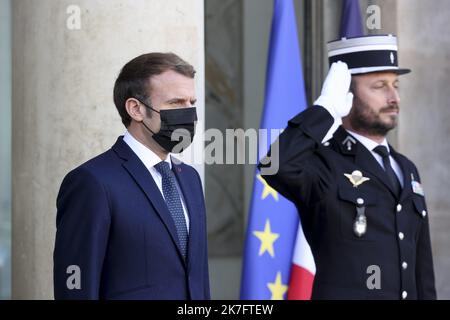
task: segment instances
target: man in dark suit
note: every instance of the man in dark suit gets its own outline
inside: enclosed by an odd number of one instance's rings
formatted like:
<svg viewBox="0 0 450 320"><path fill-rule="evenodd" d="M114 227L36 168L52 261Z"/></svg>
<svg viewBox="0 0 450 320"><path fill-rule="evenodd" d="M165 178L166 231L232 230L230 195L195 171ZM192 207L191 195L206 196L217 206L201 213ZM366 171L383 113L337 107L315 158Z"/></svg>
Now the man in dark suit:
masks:
<svg viewBox="0 0 450 320"><path fill-rule="evenodd" d="M397 125L399 110L398 75L410 72L397 66L397 39L390 35L343 39L329 43L328 48L331 67L320 94L314 105L290 120L286 129L279 137L279 171L274 175L264 174L264 169L273 164L268 162L273 153L260 164L263 176L271 186L295 203L301 216L303 230L312 250L316 265L312 299L436 299L427 207L417 168L409 159L397 152L386 141L386 134Z"/></svg>
<svg viewBox="0 0 450 320"><path fill-rule="evenodd" d="M86 162L69 173L63 180L57 199L57 229L54 253L54 294L57 299L210 299L207 251L206 215L201 179L195 169L170 157L170 153L180 152L188 146L194 135L196 119L194 76L195 72L192 66L174 54L151 53L139 56L126 64L117 78L114 89L114 102L127 130L108 151Z"/></svg>

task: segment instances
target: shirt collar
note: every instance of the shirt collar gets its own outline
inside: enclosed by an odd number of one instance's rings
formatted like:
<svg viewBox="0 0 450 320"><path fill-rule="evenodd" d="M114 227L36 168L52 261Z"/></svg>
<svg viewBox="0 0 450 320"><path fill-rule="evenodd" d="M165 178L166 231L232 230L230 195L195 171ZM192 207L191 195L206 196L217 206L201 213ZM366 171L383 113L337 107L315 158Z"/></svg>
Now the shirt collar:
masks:
<svg viewBox="0 0 450 320"><path fill-rule="evenodd" d="M153 167L157 164L162 161L155 153L135 138L134 138L132 134L126 131L123 138L123 141L126 142L133 151L143 163L148 170ZM167 156L164 161L168 163L170 168L172 168L172 164L170 160L170 156Z"/></svg>
<svg viewBox="0 0 450 320"><path fill-rule="evenodd" d="M345 130L353 136L370 151L373 151L373 149L380 145L385 146L387 149L389 153L390 151L390 149L386 138L379 144L376 142L366 137L356 133L350 130L347 129Z"/></svg>

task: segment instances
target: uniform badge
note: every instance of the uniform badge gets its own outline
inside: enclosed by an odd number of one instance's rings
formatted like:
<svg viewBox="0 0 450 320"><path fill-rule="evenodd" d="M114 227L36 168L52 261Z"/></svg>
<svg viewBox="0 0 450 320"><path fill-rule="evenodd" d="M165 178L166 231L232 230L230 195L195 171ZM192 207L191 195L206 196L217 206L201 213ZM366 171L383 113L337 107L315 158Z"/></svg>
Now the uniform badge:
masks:
<svg viewBox="0 0 450 320"><path fill-rule="evenodd" d="M424 196L424 192L421 184L417 181L415 181L414 174L411 173L411 184L413 192L419 195Z"/></svg>
<svg viewBox="0 0 450 320"><path fill-rule="evenodd" d="M361 172L362 171L356 170L350 174L344 173L344 174L349 180L352 183L353 187L356 187L369 180L370 180L370 178L364 177Z"/></svg>
<svg viewBox="0 0 450 320"><path fill-rule="evenodd" d="M351 151L352 149L352 147L355 143L356 145L356 140L352 137L351 136L347 136L342 143L343 145L347 147L347 151Z"/></svg>
<svg viewBox="0 0 450 320"><path fill-rule="evenodd" d="M424 192L422 187L420 183L416 181L412 180L412 182L411 183L413 192L419 195L424 196Z"/></svg>
<svg viewBox="0 0 450 320"><path fill-rule="evenodd" d="M353 230L355 235L358 237L362 237L366 233L367 229L367 218L365 215L365 210L364 201L362 198L358 198L357 201L357 209L356 207L357 213L353 226Z"/></svg>
<svg viewBox="0 0 450 320"><path fill-rule="evenodd" d="M357 216L354 222L353 229L354 232L357 237L361 237L366 233L367 227L367 219L365 215L359 215L361 216Z"/></svg>

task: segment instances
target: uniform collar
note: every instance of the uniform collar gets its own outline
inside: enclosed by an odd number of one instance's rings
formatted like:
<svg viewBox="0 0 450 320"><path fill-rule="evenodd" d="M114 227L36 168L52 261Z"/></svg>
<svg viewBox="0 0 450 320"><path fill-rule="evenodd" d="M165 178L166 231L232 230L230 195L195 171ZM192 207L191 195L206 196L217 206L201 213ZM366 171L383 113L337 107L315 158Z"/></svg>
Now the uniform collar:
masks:
<svg viewBox="0 0 450 320"><path fill-rule="evenodd" d="M390 148L386 138L384 138L383 142L379 144L376 142L366 137L347 129L345 129L346 131L354 137L363 145L369 150L371 151L378 146L384 146L387 148L388 152L390 152Z"/></svg>
<svg viewBox="0 0 450 320"><path fill-rule="evenodd" d="M333 136L333 145L337 147L343 155L351 157L353 162L360 171L365 175L369 173L375 177L391 191L394 197L398 197L397 196L391 185L387 181L385 172L373 155L372 149L379 145L379 144L367 138L349 131L340 126ZM383 141L382 145L388 147L391 152L395 152L387 143L387 141Z"/></svg>

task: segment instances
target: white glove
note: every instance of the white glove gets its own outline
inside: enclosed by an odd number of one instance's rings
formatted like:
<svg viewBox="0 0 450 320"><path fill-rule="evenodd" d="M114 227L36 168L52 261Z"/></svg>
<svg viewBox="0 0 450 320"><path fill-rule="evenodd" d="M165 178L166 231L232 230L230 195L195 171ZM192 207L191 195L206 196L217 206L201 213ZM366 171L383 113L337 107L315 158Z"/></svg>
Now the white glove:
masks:
<svg viewBox="0 0 450 320"><path fill-rule="evenodd" d="M320 96L314 103L315 105L319 105L325 108L332 115L334 119L339 121L341 118L347 116L351 110L353 98L353 94L349 92L351 80L351 76L346 63L339 61L332 64L323 85Z"/></svg>

